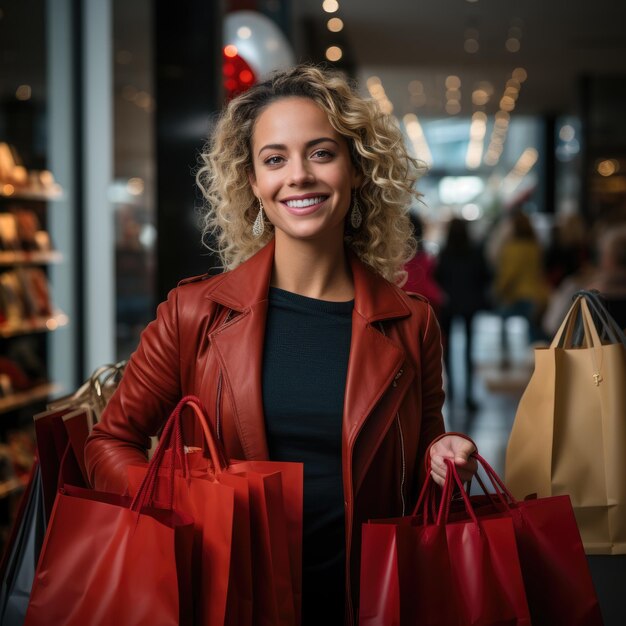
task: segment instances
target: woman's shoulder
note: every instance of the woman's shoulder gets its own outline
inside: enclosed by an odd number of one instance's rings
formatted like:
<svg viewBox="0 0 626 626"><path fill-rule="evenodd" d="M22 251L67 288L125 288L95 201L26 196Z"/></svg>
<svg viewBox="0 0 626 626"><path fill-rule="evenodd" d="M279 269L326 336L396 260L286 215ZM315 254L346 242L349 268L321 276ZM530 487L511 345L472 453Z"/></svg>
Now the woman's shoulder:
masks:
<svg viewBox="0 0 626 626"><path fill-rule="evenodd" d="M175 309L178 316L187 312L194 314L201 310L209 312L212 307L212 301L210 297L210 293L223 278L223 274L214 275L207 273L199 275L188 277L181 280L178 283L169 293L166 301L161 304L169 309Z"/></svg>

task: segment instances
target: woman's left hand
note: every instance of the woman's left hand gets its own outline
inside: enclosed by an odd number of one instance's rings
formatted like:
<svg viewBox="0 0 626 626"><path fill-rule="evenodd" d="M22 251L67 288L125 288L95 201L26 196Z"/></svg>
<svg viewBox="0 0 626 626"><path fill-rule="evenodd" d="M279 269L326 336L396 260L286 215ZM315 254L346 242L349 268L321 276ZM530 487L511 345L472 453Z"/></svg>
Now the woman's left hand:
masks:
<svg viewBox="0 0 626 626"><path fill-rule="evenodd" d="M430 446L431 475L434 481L440 486L444 485L447 469L446 464L444 459L450 459L455 463L459 476L463 482L469 481L473 477L477 470L477 460L470 455L477 450L472 442L467 439L457 435L446 435Z"/></svg>

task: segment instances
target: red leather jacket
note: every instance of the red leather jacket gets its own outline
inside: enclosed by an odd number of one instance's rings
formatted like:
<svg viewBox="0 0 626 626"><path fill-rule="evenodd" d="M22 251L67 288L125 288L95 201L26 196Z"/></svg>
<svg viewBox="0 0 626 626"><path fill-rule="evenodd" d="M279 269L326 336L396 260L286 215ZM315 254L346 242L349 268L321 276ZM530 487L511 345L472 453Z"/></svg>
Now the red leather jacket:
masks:
<svg viewBox="0 0 626 626"><path fill-rule="evenodd" d="M179 398L194 393L212 415L220 402L220 425L216 425L230 458L268 459L268 449L264 425L261 383L262 352L274 247L272 243L235 269L215 277L200 277L182 282L158 308L157 319L144 330L137 351L132 355L121 383L86 444L86 465L95 488L121 492L126 488L125 465L145 459L149 436L156 434ZM358 607L358 591L361 524L371 518L398 516L410 511L423 478L423 458L430 442L444 432L441 410L443 402L440 331L428 302L394 287L350 253L350 264L354 280L355 298L343 420L343 479L345 499L347 570L347 624L354 623L353 605Z"/></svg>

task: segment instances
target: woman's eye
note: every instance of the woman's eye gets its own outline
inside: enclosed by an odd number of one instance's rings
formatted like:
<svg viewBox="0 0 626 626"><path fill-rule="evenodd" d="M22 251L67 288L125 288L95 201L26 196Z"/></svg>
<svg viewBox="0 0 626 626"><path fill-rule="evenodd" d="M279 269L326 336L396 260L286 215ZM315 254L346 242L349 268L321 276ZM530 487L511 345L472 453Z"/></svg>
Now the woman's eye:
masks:
<svg viewBox="0 0 626 626"><path fill-rule="evenodd" d="M312 156L315 158L329 158L333 156L333 155L329 150L323 149L319 149L314 152Z"/></svg>
<svg viewBox="0 0 626 626"><path fill-rule="evenodd" d="M268 158L263 162L267 165L277 165L281 163L283 159L279 156L272 156Z"/></svg>

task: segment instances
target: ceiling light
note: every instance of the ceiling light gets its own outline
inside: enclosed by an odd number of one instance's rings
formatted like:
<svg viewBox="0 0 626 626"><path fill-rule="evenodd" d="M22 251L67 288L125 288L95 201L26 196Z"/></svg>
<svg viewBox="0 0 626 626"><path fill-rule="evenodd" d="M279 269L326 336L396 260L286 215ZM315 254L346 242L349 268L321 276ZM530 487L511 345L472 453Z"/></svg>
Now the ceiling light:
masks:
<svg viewBox="0 0 626 626"><path fill-rule="evenodd" d="M495 115L495 119L498 120L505 120L507 123L510 119L510 114L503 110L499 110Z"/></svg>
<svg viewBox="0 0 626 626"><path fill-rule="evenodd" d="M421 81L417 80L413 80L408 84L408 89L411 94L422 94L424 93L424 89L423 84Z"/></svg>
<svg viewBox="0 0 626 626"><path fill-rule="evenodd" d="M478 106L486 105L489 100L489 96L485 90L481 89L476 89L472 94L472 103Z"/></svg>
<svg viewBox="0 0 626 626"><path fill-rule="evenodd" d="M478 52L479 48L479 44L477 39L473 38L469 38L465 40L464 46L464 50L468 53L472 54Z"/></svg>
<svg viewBox="0 0 626 626"><path fill-rule="evenodd" d="M327 25L328 30L332 32L339 32L343 29L344 25L343 21L337 17L333 17L328 20Z"/></svg>
<svg viewBox="0 0 626 626"><path fill-rule="evenodd" d="M503 96L501 100L500 101L500 108L505 111L512 111L515 107L515 101L509 96Z"/></svg>
<svg viewBox="0 0 626 626"><path fill-rule="evenodd" d="M607 177L613 175L617 170L616 161L611 159L612 160L604 160L599 163L597 167L597 172L602 176Z"/></svg>
<svg viewBox="0 0 626 626"><path fill-rule="evenodd" d="M512 37L511 37L506 40L505 45L506 49L510 52L514 53L519 51L521 46L520 41L519 39Z"/></svg>
<svg viewBox="0 0 626 626"><path fill-rule="evenodd" d="M449 75L445 80L445 85L447 89L452 90L458 90L461 86L461 81L459 77L455 75Z"/></svg>
<svg viewBox="0 0 626 626"><path fill-rule="evenodd" d="M512 73L512 77L520 83L523 83L527 78L527 72L524 68L521 67L515 68Z"/></svg>
<svg viewBox="0 0 626 626"><path fill-rule="evenodd" d="M421 125L416 115L412 114L408 114L403 117L403 121L406 132L412 144L414 155L425 163L430 166L433 162L432 155Z"/></svg>
<svg viewBox="0 0 626 626"><path fill-rule="evenodd" d="M328 13L333 13L339 10L339 3L335 0L324 0L323 4L322 5L323 10Z"/></svg>
<svg viewBox="0 0 626 626"><path fill-rule="evenodd" d="M574 139L575 135L575 130L572 125L566 124L560 129L559 134L559 138L563 141L568 142Z"/></svg>
<svg viewBox="0 0 626 626"><path fill-rule="evenodd" d="M332 62L335 62L341 59L343 55L342 49L337 46L329 46L326 51L326 59Z"/></svg>
<svg viewBox="0 0 626 626"><path fill-rule="evenodd" d="M248 39L251 37L252 33L251 29L247 26L242 26L237 29L237 36L241 39Z"/></svg>
<svg viewBox="0 0 626 626"><path fill-rule="evenodd" d="M16 98L21 101L26 101L30 99L32 95L32 90L30 85L24 84L17 87L16 92Z"/></svg>
<svg viewBox="0 0 626 626"><path fill-rule="evenodd" d="M445 108L446 112L451 115L455 115L461 112L461 103L455 100L450 100L446 103Z"/></svg>

